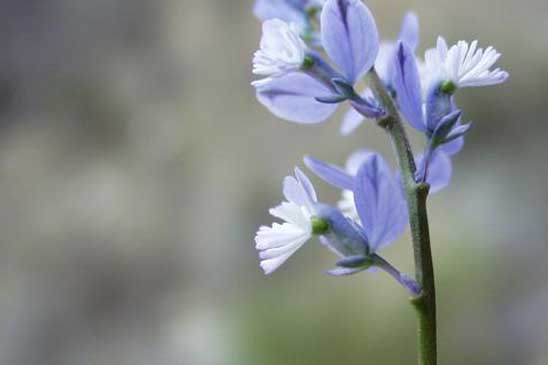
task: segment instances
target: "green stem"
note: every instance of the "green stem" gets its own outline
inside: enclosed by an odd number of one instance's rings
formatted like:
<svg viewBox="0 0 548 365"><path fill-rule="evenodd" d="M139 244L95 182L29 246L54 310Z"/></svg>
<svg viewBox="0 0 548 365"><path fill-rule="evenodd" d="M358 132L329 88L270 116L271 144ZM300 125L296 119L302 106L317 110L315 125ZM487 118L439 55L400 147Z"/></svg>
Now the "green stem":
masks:
<svg viewBox="0 0 548 365"><path fill-rule="evenodd" d="M437 361L436 312L435 285L434 273L430 241L426 201L428 195L429 185L425 183L417 183L415 178L416 168L412 151L400 116L393 99L385 87L374 69L368 74L371 88L380 98L387 111L387 116L378 121L379 126L386 130L390 137L395 149L403 180L408 204L409 218L412 235L416 281L423 287L420 296L410 299L416 309L418 321L418 365L436 365Z"/></svg>

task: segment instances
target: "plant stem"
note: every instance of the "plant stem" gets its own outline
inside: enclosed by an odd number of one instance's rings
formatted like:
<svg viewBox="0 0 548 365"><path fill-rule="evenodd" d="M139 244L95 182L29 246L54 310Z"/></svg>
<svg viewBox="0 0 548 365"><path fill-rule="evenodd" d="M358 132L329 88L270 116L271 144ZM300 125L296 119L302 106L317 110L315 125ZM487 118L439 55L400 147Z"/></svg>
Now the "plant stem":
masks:
<svg viewBox="0 0 548 365"><path fill-rule="evenodd" d="M417 183L415 177L416 167L412 151L400 116L393 99L378 76L374 69L368 73L370 87L380 98L387 111L387 116L378 121L379 126L386 130L390 137L393 144L401 171L408 205L409 219L412 235L416 281L423 287L420 296L410 299L416 309L418 321L418 365L436 365L437 361L436 312L435 285L434 273L430 241L426 202L430 185L423 183Z"/></svg>

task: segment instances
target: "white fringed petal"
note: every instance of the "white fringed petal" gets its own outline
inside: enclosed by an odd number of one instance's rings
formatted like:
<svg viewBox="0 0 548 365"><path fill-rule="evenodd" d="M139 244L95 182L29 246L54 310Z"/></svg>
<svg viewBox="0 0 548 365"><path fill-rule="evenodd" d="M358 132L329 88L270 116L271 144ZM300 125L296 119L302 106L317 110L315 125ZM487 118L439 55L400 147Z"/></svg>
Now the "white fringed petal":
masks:
<svg viewBox="0 0 548 365"><path fill-rule="evenodd" d="M289 24L279 19L272 19L263 22L263 32L260 44L260 49L254 54L253 63L253 73L259 75L270 77L280 77L290 72L298 70L303 63L307 49L305 42L300 38L299 31L299 27L293 23Z"/></svg>
<svg viewBox="0 0 548 365"><path fill-rule="evenodd" d="M273 223L271 227L265 226L260 227L255 237L256 248L259 252L260 264L261 267L267 275L271 274L312 237L312 226L311 219L313 206L317 203L317 195L310 181L302 171L295 167L295 176L288 176L284 179L283 186L283 191L287 200L269 210L271 215L284 221L283 223Z"/></svg>
<svg viewBox="0 0 548 365"><path fill-rule="evenodd" d="M260 265L267 276L279 267L291 256L310 239L312 235L309 220L307 225L301 226L291 223L285 223L281 224L275 223L270 227L264 226L260 228L255 237L256 247L259 251Z"/></svg>
<svg viewBox="0 0 548 365"><path fill-rule="evenodd" d="M443 38L439 36L436 48L427 50L425 54L426 69L431 80L436 81L452 81L458 88L469 87L476 87L494 85L504 82L508 77L507 72L498 68L491 70L500 57L500 53L490 46L485 49L478 47L478 41L476 40L470 43L461 40L449 48Z"/></svg>

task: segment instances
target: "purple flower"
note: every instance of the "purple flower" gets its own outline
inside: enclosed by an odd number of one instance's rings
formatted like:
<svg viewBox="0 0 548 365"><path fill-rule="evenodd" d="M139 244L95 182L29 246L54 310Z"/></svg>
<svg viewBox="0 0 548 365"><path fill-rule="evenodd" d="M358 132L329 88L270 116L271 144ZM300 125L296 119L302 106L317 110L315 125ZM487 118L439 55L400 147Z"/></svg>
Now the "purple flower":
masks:
<svg viewBox="0 0 548 365"><path fill-rule="evenodd" d="M375 69L380 78L388 89L392 90L392 80L394 71L393 62L397 49L397 41L381 41L379 51L375 63ZM412 12L408 12L404 17L402 22L398 39L407 44L414 53L419 43L419 23L416 14ZM340 131L342 135L348 135L361 125L365 120L364 116L351 107L344 116ZM373 97L372 93L370 89L366 89L362 96Z"/></svg>
<svg viewBox="0 0 548 365"><path fill-rule="evenodd" d="M378 268L388 273L413 295L418 295L421 289L415 281L401 273L381 257L377 255L376 251L393 241L404 231L407 221L407 212L405 202L389 168L379 155L370 154L358 170L356 177L350 177L353 181L355 201L360 221L345 217L340 210L329 205L318 202L317 195L310 181L299 169L295 167L295 176L285 177L282 190L286 200L276 207L270 209L270 214L277 218L281 219L284 223L274 223L270 226L261 226L255 236L256 248L259 252L260 265L266 275L273 273L313 236L318 236L321 243L341 258L337 263L337 267L327 272L335 276L351 275L369 269Z"/></svg>
<svg viewBox="0 0 548 365"><path fill-rule="evenodd" d="M399 42L396 56L394 62L393 86L400 111L411 126L427 135L431 143L430 148L434 149L441 145L448 144L444 148L446 153L451 154L458 152L462 146L463 140L462 136L470 129L471 124L461 125L460 120L461 112L456 108L452 96L445 93L437 87L430 88L426 101L426 107L423 108L422 88L421 81L414 54L405 43Z"/></svg>
<svg viewBox="0 0 548 365"><path fill-rule="evenodd" d="M269 210L270 214L277 218L282 219L283 223L274 223L270 226L261 226L255 236L256 248L259 252L260 266L268 276L276 270L314 235L318 235L324 244L341 257L368 256L369 252L368 242L360 229L351 221L344 217L340 211L325 204L318 202L317 195L313 186L308 178L299 169L295 167L295 176L287 176L283 182L283 193L286 200L279 205Z"/></svg>
<svg viewBox="0 0 548 365"><path fill-rule="evenodd" d="M414 12L408 12L404 17L401 25L400 32L396 41L387 41L381 42L379 52L375 64L375 68L379 76L383 81L387 87L391 86L393 74L393 59L397 50L397 42L400 41L406 44L414 54L420 42L419 29L419 23L418 18Z"/></svg>
<svg viewBox="0 0 548 365"><path fill-rule="evenodd" d="M324 49L335 65L335 69L319 55L294 40L295 30L290 35L287 31L264 33L259 55L265 54L269 57L255 57L253 69L265 72L255 72L267 78L252 83L256 88L258 100L272 112L283 119L299 123L317 123L325 121L336 109L340 102L348 100L352 106L362 114L374 118L384 115L384 111L372 97L358 95L353 88L356 82L371 69L377 56L379 44L376 24L368 8L359 0L327 0L321 12L321 40ZM278 26L278 28L289 29L290 26Z"/></svg>
<svg viewBox="0 0 548 365"><path fill-rule="evenodd" d="M381 155L363 150L352 156L349 160L349 170L354 170L354 164L360 162L359 167L354 175L351 171L346 171L342 169L307 156L304 161L308 168L326 182L338 188L352 193L353 205L356 211L355 218L367 240L370 252L374 252L396 240L403 232L407 223L407 208L400 184L395 174L384 160Z"/></svg>
<svg viewBox="0 0 548 365"><path fill-rule="evenodd" d="M344 169L338 167L321 161L307 155L304 160L307 167L323 180L332 185L342 190L342 196L338 203L339 209L347 216L355 220L359 221L359 216L355 202L354 190L355 178L361 165L377 154L367 149L361 149L351 154L348 158ZM442 150L436 150L428 159L429 163L426 167L424 156L420 155L415 159L418 166L417 177L422 176L426 173L426 181L430 186L430 193L434 194L440 191L449 184L452 174L452 163L449 157ZM391 173L400 190L398 195L403 197L403 185L402 185L399 171L395 171ZM384 160L379 156L383 163L385 166Z"/></svg>

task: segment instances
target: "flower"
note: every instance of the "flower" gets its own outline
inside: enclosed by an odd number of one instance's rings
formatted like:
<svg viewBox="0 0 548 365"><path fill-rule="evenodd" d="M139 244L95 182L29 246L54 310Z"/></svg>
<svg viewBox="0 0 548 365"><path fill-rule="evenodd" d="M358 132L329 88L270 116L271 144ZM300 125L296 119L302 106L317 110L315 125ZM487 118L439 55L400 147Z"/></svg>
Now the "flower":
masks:
<svg viewBox="0 0 548 365"><path fill-rule="evenodd" d="M358 166L355 175L342 169L307 156L304 159L306 166L319 177L329 184L352 193L353 203L359 220L356 220L367 239L370 252L374 252L392 242L402 234L407 224L407 209L401 186L394 173L381 155L365 150L361 150L351 156L347 165L348 170L354 170Z"/></svg>
<svg viewBox="0 0 548 365"><path fill-rule="evenodd" d="M397 41L386 41L381 42L379 53L375 62L375 68L379 76L383 81L387 87L391 86L393 70L392 61L397 50L397 42L398 41L405 43L414 53L419 44L419 23L417 15L413 12L407 12L402 21Z"/></svg>
<svg viewBox="0 0 548 365"><path fill-rule="evenodd" d="M358 173L360 166L378 154L366 149L360 149L349 156L343 169L316 159L307 155L304 160L307 167L323 180L336 187L342 190L341 197L337 205L340 210L347 216L356 221L359 221L359 215L355 204L354 187L354 180ZM452 175L452 163L449 157L442 151L436 151L433 155L428 158L428 166L422 154L415 158L418 169L417 175L420 176L426 173L426 181L430 186L430 193L434 194L448 186ZM399 172L394 171L391 178L386 178L387 181L393 180L399 188L400 192L396 194L403 197L401 178ZM376 158L381 160L381 164L384 168L385 163L381 156Z"/></svg>
<svg viewBox="0 0 548 365"><path fill-rule="evenodd" d="M426 99L425 107L423 107L423 94L421 82L415 56L408 46L404 42L399 42L394 64L393 85L396 94L396 98L400 111L411 126L427 135L430 141L430 148L434 149L442 145L446 153L453 155L461 149L463 144L463 135L470 129L471 124L460 125L461 111L456 108L452 95L446 93L437 86L430 87Z"/></svg>
<svg viewBox="0 0 548 365"><path fill-rule="evenodd" d="M477 39L470 43L462 40L448 49L446 41L439 36L436 47L425 52L425 58L426 66L434 82L441 82L446 92L453 92L457 88L486 86L499 84L507 80L509 73L499 68L490 70L500 57L500 53L490 46L485 49L478 47Z"/></svg>
<svg viewBox="0 0 548 365"><path fill-rule="evenodd" d="M375 22L368 8L359 0L327 0L321 12L321 40L324 50L336 66L337 71L319 55L311 51L306 52L303 64L284 62L283 67L268 68L269 71L290 70L297 72L270 72L280 76L253 83L256 88L258 100L273 113L281 118L294 122L305 124L322 122L335 112L340 102L349 100L352 106L362 114L374 118L384 115L384 110L373 99L356 94L353 87L362 75L371 69L375 61L379 47L378 34ZM286 59L272 55L268 59ZM285 43L278 39L274 44ZM270 61L261 63L270 65Z"/></svg>
<svg viewBox="0 0 548 365"><path fill-rule="evenodd" d="M388 273L413 295L418 295L421 289L419 284L406 275L401 273L375 252L396 239L405 229L407 217L404 200L384 161L379 155L371 154L369 158L361 165L355 178L350 178L355 188L353 192L359 220L355 221L344 216L340 210L328 205L318 202L316 193L309 179L296 167L294 176L285 177L283 184L283 194L287 200L269 210L270 214L285 222L260 227L255 237L256 247L259 251L260 265L266 275L272 274L314 235L318 236L322 244L342 258L328 274L335 276L344 276L354 274L375 267Z"/></svg>
<svg viewBox="0 0 548 365"><path fill-rule="evenodd" d="M302 171L295 167L295 177L291 176L286 177L283 182L283 193L287 201L282 202L281 204L269 210L271 215L284 221L284 223L273 223L272 227L264 226L260 227L255 237L256 249L259 250L260 266L264 270L265 274L269 275L277 269L292 255L312 237L313 233L312 221L311 220L314 204L317 203L317 195L310 181Z"/></svg>
<svg viewBox="0 0 548 365"><path fill-rule="evenodd" d="M397 42L393 41L381 41L379 51L375 63L375 69L379 77L388 89L392 89L393 61L397 48ZM407 44L414 52L419 43L419 24L417 16L414 12L408 12L403 18L398 39ZM360 126L365 120L364 116L351 107L345 114L340 130L342 135L348 135ZM374 98L370 89L366 89L361 96L365 98Z"/></svg>
<svg viewBox="0 0 548 365"><path fill-rule="evenodd" d="M259 75L267 76L267 80L276 77L280 77L291 72L299 70L304 63L307 47L304 41L300 38L298 29L294 22L290 24L278 19L267 20L263 24L263 33L260 44L260 48L255 54L253 60L253 73ZM264 83L266 80L259 80L259 84Z"/></svg>

